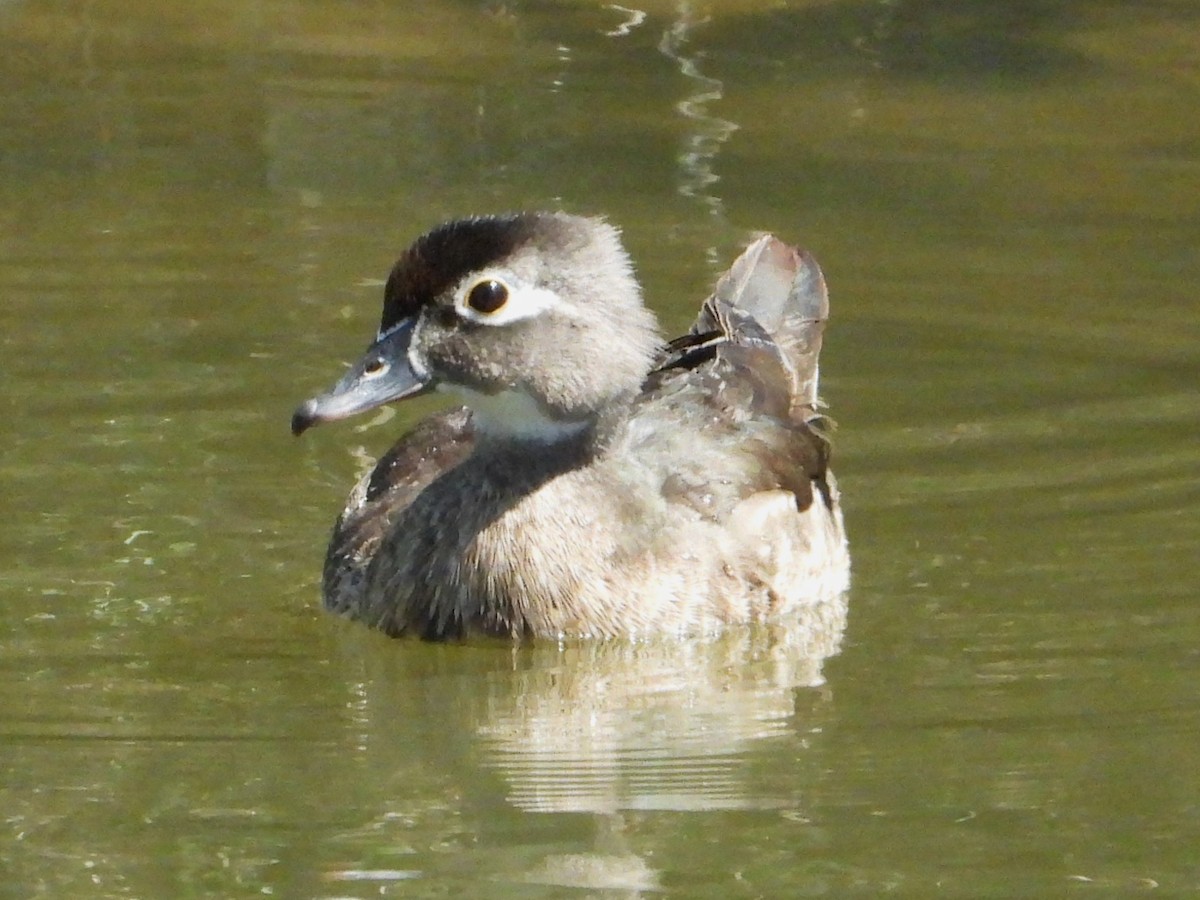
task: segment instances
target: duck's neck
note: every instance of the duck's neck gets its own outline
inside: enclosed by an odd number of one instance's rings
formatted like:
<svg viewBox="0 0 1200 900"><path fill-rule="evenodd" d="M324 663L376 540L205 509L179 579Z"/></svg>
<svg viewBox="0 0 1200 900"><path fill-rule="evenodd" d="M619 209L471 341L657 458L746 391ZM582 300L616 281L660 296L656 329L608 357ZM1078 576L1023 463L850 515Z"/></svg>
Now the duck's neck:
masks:
<svg viewBox="0 0 1200 900"><path fill-rule="evenodd" d="M456 386L450 390L470 409L477 438L476 447L478 451L508 455L525 453L534 458L544 455L574 455L579 452L600 453L610 442L610 438L628 415L630 397L624 396L613 399L598 410L571 416L549 410L528 394L519 390L508 390L490 394Z"/></svg>
<svg viewBox="0 0 1200 900"><path fill-rule="evenodd" d="M514 442L552 445L565 441L572 442L590 429L594 423L591 417L576 419L563 419L547 411L528 394L519 390L507 390L492 394L483 393L468 388L456 387L453 392L472 410L476 431L482 441Z"/></svg>

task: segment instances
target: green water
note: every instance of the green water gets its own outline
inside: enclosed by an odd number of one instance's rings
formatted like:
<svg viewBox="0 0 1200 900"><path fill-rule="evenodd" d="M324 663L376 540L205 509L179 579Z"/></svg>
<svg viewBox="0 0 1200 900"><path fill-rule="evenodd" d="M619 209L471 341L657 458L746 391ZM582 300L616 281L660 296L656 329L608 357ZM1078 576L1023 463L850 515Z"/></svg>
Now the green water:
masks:
<svg viewBox="0 0 1200 900"><path fill-rule="evenodd" d="M1200 889L1200 447L1200 15L1191 3L655 3L640 16L598 3L201 3L0 2L0 825L2 896L571 897L1040 897L1193 893ZM377 323L379 282L406 241L446 216L526 207L603 213L622 226L651 301L670 330L683 327L714 277L754 230L773 230L815 252L831 284L833 311L822 368L855 563L846 630L823 667L766 635L734 635L713 645L512 649L394 642L324 616L316 592L326 533L365 455L380 453L418 410L289 437L288 415L365 346Z"/></svg>

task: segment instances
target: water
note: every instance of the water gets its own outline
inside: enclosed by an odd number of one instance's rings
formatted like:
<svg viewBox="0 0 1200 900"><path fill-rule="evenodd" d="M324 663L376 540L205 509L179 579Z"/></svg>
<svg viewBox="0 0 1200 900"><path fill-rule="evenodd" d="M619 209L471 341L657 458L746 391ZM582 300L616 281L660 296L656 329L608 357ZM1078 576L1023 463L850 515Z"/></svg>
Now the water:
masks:
<svg viewBox="0 0 1200 900"><path fill-rule="evenodd" d="M655 4L636 14L600 4L205 3L182 6L12 1L0 6L0 304L3 518L0 524L0 872L11 896L863 896L1051 896L1197 890L1200 626L1195 559L1200 536L1200 341L1195 292L1200 276L1199 20L1190 7L1077 4ZM622 226L650 298L669 331L684 326L715 275L756 228L808 245L828 274L834 307L822 368L855 563L848 618L807 649L771 633L735 634L714 644L513 648L392 642L321 614L316 589L326 533L365 454L379 453L417 410L290 438L288 414L366 344L377 320L378 283L405 242L450 214L545 206L604 213Z"/></svg>

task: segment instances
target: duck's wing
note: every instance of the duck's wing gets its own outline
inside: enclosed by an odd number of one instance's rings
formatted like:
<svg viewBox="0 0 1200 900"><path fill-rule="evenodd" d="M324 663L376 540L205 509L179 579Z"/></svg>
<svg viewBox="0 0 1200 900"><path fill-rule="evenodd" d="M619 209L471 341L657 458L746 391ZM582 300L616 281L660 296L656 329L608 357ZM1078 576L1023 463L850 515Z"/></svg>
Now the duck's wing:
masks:
<svg viewBox="0 0 1200 900"><path fill-rule="evenodd" d="M820 268L810 254L766 234L752 243L719 279L712 295L706 300L689 332L669 344L655 372L664 373L679 369L695 369L716 360L727 373L755 383L755 404L763 411L800 422L816 418L819 352L829 311L827 289Z"/></svg>
<svg viewBox="0 0 1200 900"><path fill-rule="evenodd" d="M422 491L439 476L460 464L470 453L476 440L469 412L465 407L430 416L402 437L355 486L342 513L335 524L323 570L323 594L326 607L338 613L357 607L367 567L398 514L409 506Z"/></svg>
<svg viewBox="0 0 1200 900"><path fill-rule="evenodd" d="M725 432L719 442L727 454L752 460L734 494L783 489L794 496L797 509L804 510L817 495L832 510L836 495L828 469L830 450L824 419L817 410L818 357L829 307L824 279L812 256L767 234L750 245L719 280L688 333L670 343L643 387L642 403L694 410L681 425L708 437ZM696 483L710 484L721 479L710 478Z"/></svg>

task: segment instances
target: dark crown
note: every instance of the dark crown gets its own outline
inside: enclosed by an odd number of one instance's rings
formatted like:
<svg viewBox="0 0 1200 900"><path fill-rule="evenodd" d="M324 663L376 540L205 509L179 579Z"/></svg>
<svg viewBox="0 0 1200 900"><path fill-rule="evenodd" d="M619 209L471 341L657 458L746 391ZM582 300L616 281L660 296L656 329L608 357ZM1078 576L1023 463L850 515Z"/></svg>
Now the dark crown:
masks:
<svg viewBox="0 0 1200 900"><path fill-rule="evenodd" d="M400 322L410 317L469 273L483 269L500 261L528 242L549 223L551 217L535 213L518 213L509 215L478 217L450 222L431 231L416 240L394 265L386 285L380 332L385 332Z"/></svg>

